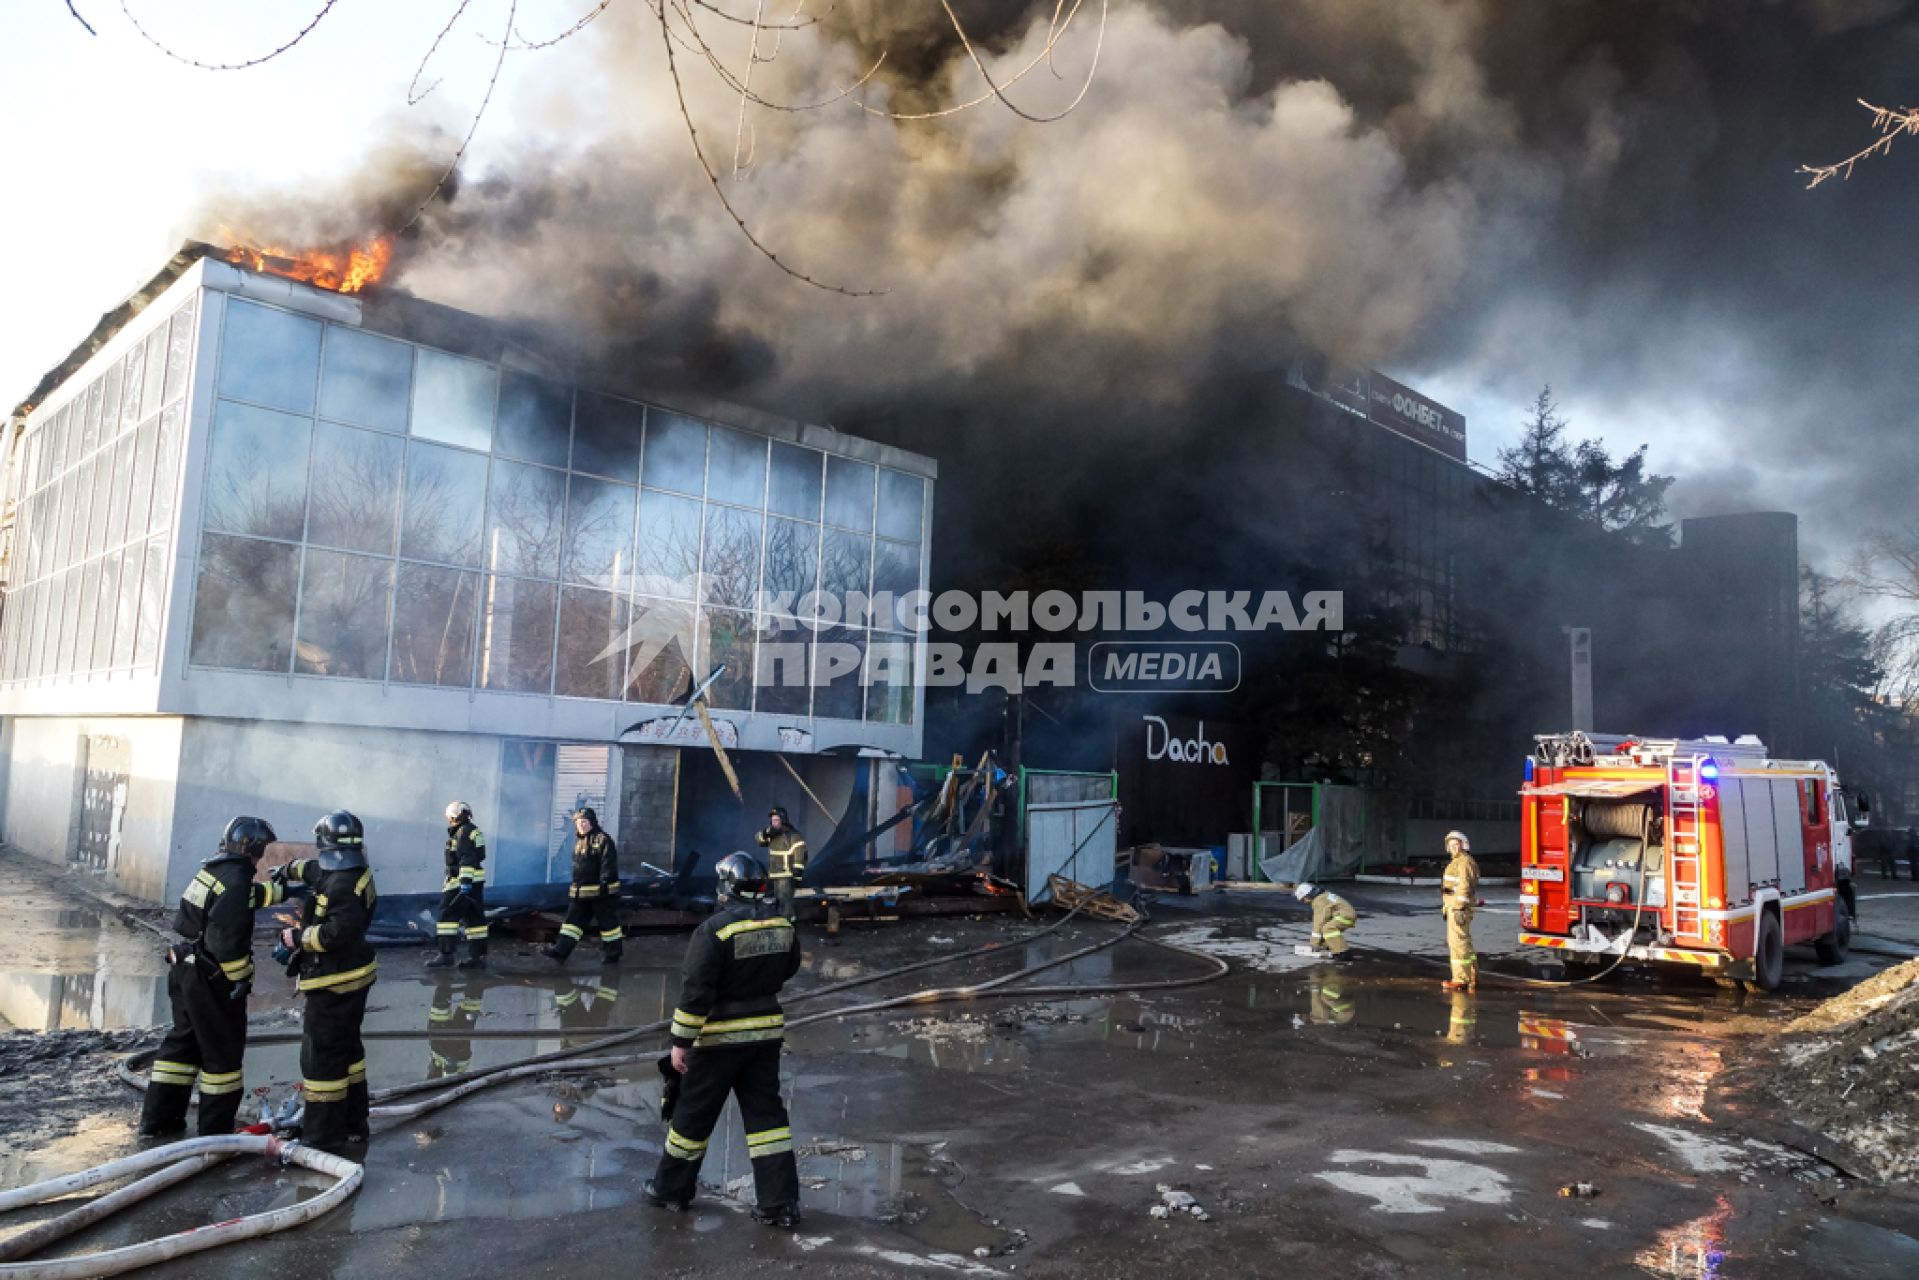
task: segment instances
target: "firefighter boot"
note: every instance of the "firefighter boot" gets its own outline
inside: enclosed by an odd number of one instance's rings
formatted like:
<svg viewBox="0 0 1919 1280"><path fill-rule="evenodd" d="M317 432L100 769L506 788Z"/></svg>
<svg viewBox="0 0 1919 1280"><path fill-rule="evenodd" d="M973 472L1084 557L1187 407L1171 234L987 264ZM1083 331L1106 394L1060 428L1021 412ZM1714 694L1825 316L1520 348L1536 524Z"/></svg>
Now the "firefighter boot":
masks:
<svg viewBox="0 0 1919 1280"><path fill-rule="evenodd" d="M802 1220L801 1210L797 1204L788 1204L762 1208L756 1206L751 1213L755 1221L782 1230L792 1231L798 1228Z"/></svg>
<svg viewBox="0 0 1919 1280"><path fill-rule="evenodd" d="M462 970L485 970L487 966L488 941L484 935L477 938L468 938L468 957L459 963L458 968Z"/></svg>
<svg viewBox="0 0 1919 1280"><path fill-rule="evenodd" d="M443 934L438 940L438 953L427 961L424 967L430 969L437 969L450 967L454 966L454 952L455 948L453 936Z"/></svg>
<svg viewBox="0 0 1919 1280"><path fill-rule="evenodd" d="M648 1203L655 1207L668 1209L677 1212L686 1212L690 1206L690 1200L675 1200L666 1198L656 1188L655 1179L649 1177L643 1185L642 1194Z"/></svg>

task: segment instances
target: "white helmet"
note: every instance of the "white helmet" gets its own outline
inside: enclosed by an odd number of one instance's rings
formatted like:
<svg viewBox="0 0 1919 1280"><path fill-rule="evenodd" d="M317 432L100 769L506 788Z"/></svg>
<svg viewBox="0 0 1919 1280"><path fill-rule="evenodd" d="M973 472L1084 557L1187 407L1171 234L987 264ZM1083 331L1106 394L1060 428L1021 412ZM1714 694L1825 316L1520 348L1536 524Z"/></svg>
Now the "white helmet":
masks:
<svg viewBox="0 0 1919 1280"><path fill-rule="evenodd" d="M1469 838L1462 831L1454 830L1448 832L1444 838L1444 843L1449 843L1455 840L1459 841L1462 849L1470 851L1471 847Z"/></svg>
<svg viewBox="0 0 1919 1280"><path fill-rule="evenodd" d="M1310 882L1302 881L1295 886L1294 895L1299 901L1304 902L1309 900L1317 891L1317 887Z"/></svg>
<svg viewBox="0 0 1919 1280"><path fill-rule="evenodd" d="M445 811L445 819L449 824L457 822L464 818L470 818L472 814L471 806L463 801L454 801L447 805Z"/></svg>

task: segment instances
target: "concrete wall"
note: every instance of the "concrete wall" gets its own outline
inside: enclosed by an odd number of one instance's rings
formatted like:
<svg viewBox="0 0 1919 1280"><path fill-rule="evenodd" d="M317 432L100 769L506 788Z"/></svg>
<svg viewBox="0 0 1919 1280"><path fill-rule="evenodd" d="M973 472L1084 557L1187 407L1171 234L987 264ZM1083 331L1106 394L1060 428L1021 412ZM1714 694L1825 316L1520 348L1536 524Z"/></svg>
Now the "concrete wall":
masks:
<svg viewBox="0 0 1919 1280"><path fill-rule="evenodd" d="M501 739L489 736L259 721L195 719L187 721L178 803L178 827L198 854L169 887L176 894L232 816L245 813L265 817L285 840L308 839L315 820L335 808L348 808L365 823L368 849L382 896L438 893L443 882L444 806L456 797L472 804L485 830L499 785Z"/></svg>
<svg viewBox="0 0 1919 1280"><path fill-rule="evenodd" d="M170 901L169 884L176 894L185 877L173 878L172 864L183 855L173 835L175 789L179 774L183 721L170 717L10 717L0 727L0 751L6 758L4 789L0 791L0 838L30 856L64 867L72 857L78 835L82 787L88 740L116 739L125 746L129 761L127 793L116 805L119 826L104 877L111 888L152 901Z"/></svg>
<svg viewBox="0 0 1919 1280"><path fill-rule="evenodd" d="M663 868L671 866L673 849L673 825L679 749L661 746L625 745L618 748L621 790L617 842L623 856L622 868L638 873L641 859Z"/></svg>
<svg viewBox="0 0 1919 1280"><path fill-rule="evenodd" d="M1521 830L1518 821L1409 819L1406 824L1406 856L1445 859L1444 837L1448 831L1459 830L1467 836L1476 857L1484 858L1489 855L1518 855L1521 847Z"/></svg>

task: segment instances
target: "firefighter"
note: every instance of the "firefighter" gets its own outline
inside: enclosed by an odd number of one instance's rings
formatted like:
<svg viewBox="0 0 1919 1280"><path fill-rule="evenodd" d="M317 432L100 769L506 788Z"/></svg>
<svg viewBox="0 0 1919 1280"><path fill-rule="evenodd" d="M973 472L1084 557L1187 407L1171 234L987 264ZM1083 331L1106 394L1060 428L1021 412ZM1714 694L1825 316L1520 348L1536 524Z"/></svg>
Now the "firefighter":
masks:
<svg viewBox="0 0 1919 1280"><path fill-rule="evenodd" d="M1308 882L1300 882L1295 889L1295 896L1301 903L1310 903L1312 908L1312 931L1310 941L1314 948L1324 947L1335 958L1346 956L1350 945L1345 939L1345 933L1356 925L1357 914L1352 905L1336 894Z"/></svg>
<svg viewBox="0 0 1919 1280"><path fill-rule="evenodd" d="M757 1220L789 1231L800 1223L799 1186L788 1115L780 1094L780 1063L784 1023L778 992L800 967L801 951L796 929L769 898L769 877L755 857L738 851L722 859L716 869L720 909L694 932L686 954L680 998L671 1020L670 1068L683 1076L657 1171L642 1192L653 1205L684 1210L692 1200L707 1143L730 1093L737 1097L755 1180Z"/></svg>
<svg viewBox="0 0 1919 1280"><path fill-rule="evenodd" d="M463 1072L469 1068L473 1054L472 1032L483 1009L484 979L466 979L456 996L455 979L449 975L436 975L434 993L428 1011L428 1027L431 1034L428 1043L430 1058L427 1079L438 1079Z"/></svg>
<svg viewBox="0 0 1919 1280"><path fill-rule="evenodd" d="M232 1134L243 1095L243 1057L247 1033L247 1002L255 970L251 952L255 910L281 902L283 894L278 884L255 884L254 877L268 844L278 839L271 825L258 817L238 816L228 822L216 852L193 877L182 896L173 927L185 940L167 949L168 989L174 1021L153 1062L140 1125L141 1136L163 1136L183 1131L191 1092L197 1078L200 1095L198 1132L202 1137Z"/></svg>
<svg viewBox="0 0 1919 1280"><path fill-rule="evenodd" d="M458 966L462 969L486 969L488 935L484 901L485 879L485 836L474 822L471 806L457 800L445 808L448 834L444 850L445 877L437 927L439 954L425 963L427 968L451 967L457 942L464 936L469 954Z"/></svg>
<svg viewBox="0 0 1919 1280"><path fill-rule="evenodd" d="M1442 881L1442 914L1446 923L1452 977L1442 985L1448 990L1475 990L1477 981L1476 953L1471 933L1471 926L1477 904L1480 878L1478 866L1471 854L1469 839L1460 831L1452 831L1445 836L1445 846L1450 856Z"/></svg>
<svg viewBox="0 0 1919 1280"><path fill-rule="evenodd" d="M557 939L542 953L557 962L564 962L581 939L589 919L596 922L602 947L602 964L618 963L623 953L623 936L618 917L619 882L616 844L599 826L594 808L581 807L574 815L576 837L573 852L569 907Z"/></svg>
<svg viewBox="0 0 1919 1280"><path fill-rule="evenodd" d="M338 1154L347 1144L367 1141L369 1099L361 1025L378 964L367 935L377 896L364 845L363 823L351 813L340 809L321 818L314 827L318 856L294 861L274 872L284 884L307 891L300 927L283 929L279 953L290 956L288 969L305 1001L300 1059L305 1105L302 1136L309 1145Z"/></svg>
<svg viewBox="0 0 1919 1280"><path fill-rule="evenodd" d="M793 826L784 807L774 806L770 809L767 827L755 835L756 844L768 850L772 884L780 914L790 920L794 918L795 895L799 884L803 878L808 852L804 839Z"/></svg>

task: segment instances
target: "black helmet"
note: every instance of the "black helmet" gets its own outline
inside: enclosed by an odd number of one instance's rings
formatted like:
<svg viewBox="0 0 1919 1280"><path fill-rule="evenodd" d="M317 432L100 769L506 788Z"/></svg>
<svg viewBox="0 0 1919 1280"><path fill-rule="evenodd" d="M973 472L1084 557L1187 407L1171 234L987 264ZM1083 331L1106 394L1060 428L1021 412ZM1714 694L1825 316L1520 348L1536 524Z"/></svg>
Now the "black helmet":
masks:
<svg viewBox="0 0 1919 1280"><path fill-rule="evenodd" d="M775 805L770 808L768 817L779 817L782 826L791 829L792 821L786 809L782 806Z"/></svg>
<svg viewBox="0 0 1919 1280"><path fill-rule="evenodd" d="M758 900L768 892L770 887L766 869L757 858L745 852L734 852L721 859L716 868L717 894L720 899Z"/></svg>
<svg viewBox="0 0 1919 1280"><path fill-rule="evenodd" d="M337 810L322 817L315 824L314 833L318 847L322 849L346 847L356 849L364 845L364 830L361 821L349 811Z"/></svg>
<svg viewBox="0 0 1919 1280"><path fill-rule="evenodd" d="M597 813L591 806L582 806L572 815L576 819L585 819L591 826L598 827Z"/></svg>
<svg viewBox="0 0 1919 1280"><path fill-rule="evenodd" d="M245 855L257 861L263 856L268 844L277 841L277 835L273 827L264 819L244 815L233 818L227 825L220 840L219 850L222 855Z"/></svg>

